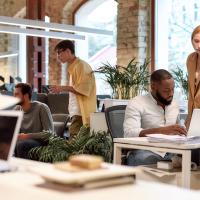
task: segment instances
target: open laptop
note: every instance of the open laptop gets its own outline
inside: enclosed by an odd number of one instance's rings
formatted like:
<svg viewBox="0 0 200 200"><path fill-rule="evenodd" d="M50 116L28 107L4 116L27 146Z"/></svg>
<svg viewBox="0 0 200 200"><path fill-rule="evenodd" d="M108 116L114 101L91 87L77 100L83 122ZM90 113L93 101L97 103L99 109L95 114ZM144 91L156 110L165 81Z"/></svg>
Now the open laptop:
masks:
<svg viewBox="0 0 200 200"><path fill-rule="evenodd" d="M193 112L190 124L188 131L188 136L199 136L200 138L200 109L194 109Z"/></svg>
<svg viewBox="0 0 200 200"><path fill-rule="evenodd" d="M12 96L2 95L0 93L0 109L5 109L10 107L18 103L19 101L19 99Z"/></svg>
<svg viewBox="0 0 200 200"><path fill-rule="evenodd" d="M0 172L7 171L11 170L11 167L9 163L10 158L13 154L15 147L17 139L17 135L19 132L20 127L21 125L23 113L21 111L1 110L0 111Z"/></svg>

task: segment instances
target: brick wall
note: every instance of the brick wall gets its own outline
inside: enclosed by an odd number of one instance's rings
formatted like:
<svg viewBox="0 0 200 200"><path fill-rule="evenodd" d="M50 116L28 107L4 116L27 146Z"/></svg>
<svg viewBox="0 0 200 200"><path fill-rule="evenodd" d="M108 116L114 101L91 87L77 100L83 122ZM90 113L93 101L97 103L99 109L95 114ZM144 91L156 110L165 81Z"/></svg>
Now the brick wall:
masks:
<svg viewBox="0 0 200 200"><path fill-rule="evenodd" d="M117 30L117 63L120 65L126 66L131 59L136 58L137 61L142 61L146 58L150 57L150 30L150 0L118 0L118 7Z"/></svg>
<svg viewBox="0 0 200 200"><path fill-rule="evenodd" d="M150 58L150 0L118 0L117 36L117 63L120 65L127 65L130 60L135 57L137 61L142 61L146 58ZM87 0L60 0L58 4L51 0L47 0L46 4L47 8L47 13L49 13L51 17L51 22L54 22L68 24L73 24L73 15L77 8L83 4ZM50 40L50 57L49 80L50 84L61 84L61 65L57 62L55 53L53 50L53 48L59 40Z"/></svg>
<svg viewBox="0 0 200 200"><path fill-rule="evenodd" d="M0 0L0 15L5 16L13 16L22 8L26 6L26 0Z"/></svg>
<svg viewBox="0 0 200 200"><path fill-rule="evenodd" d="M26 0L16 0L18 1L10 0L1 0L0 3L0 15L3 16L11 16L9 17L15 16L17 12L23 8L26 4ZM6 51L9 49L7 49L10 37L10 34L5 34L1 33L0 36L0 49L1 53L2 51Z"/></svg>
<svg viewBox="0 0 200 200"><path fill-rule="evenodd" d="M25 7L26 3L26 0L0 0L0 15L3 16L9 16L11 17L16 16L16 15L21 9ZM5 81L8 82L10 73L12 72L12 74L16 74L14 70L16 65L17 59L11 58L13 59L0 59L0 75L4 76L5 77ZM13 46L16 50L17 47L15 46L17 45L15 42L16 40L12 38L16 38L15 36L10 34L0 33L0 52L5 52L10 50L9 47Z"/></svg>
<svg viewBox="0 0 200 200"><path fill-rule="evenodd" d="M120 65L126 65L131 59L135 57L139 62L146 58L150 58L150 0L118 0L118 7L117 30L117 63ZM68 24L73 24L73 13L87 0L50 0L46 0L46 14L50 17L50 21L52 22ZM61 66L57 61L55 51L54 53L54 48L58 41L54 39L50 39L49 44L49 64L50 62L49 71L49 84L61 84ZM0 0L0 15L10 16L14 16L19 10L25 6L27 0ZM9 41L8 39L2 39L3 37L1 37L0 42L0 50L6 50L5 47L4 42ZM6 34L4 37L6 38Z"/></svg>

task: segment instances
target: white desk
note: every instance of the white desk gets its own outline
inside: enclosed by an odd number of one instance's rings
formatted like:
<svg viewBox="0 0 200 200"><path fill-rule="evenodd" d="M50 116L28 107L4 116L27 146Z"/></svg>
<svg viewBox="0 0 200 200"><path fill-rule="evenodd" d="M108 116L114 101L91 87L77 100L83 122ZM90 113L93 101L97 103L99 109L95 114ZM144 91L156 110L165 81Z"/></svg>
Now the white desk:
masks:
<svg viewBox="0 0 200 200"><path fill-rule="evenodd" d="M200 148L200 141L199 141L195 143L175 144L165 143L152 143L148 142L147 138L138 137L136 138L115 138L114 141L114 163L117 164L121 164L121 153L122 149L138 149L154 151L163 152L167 152L171 153L182 154L182 187L189 188L190 188L191 166L191 150L194 149Z"/></svg>
<svg viewBox="0 0 200 200"><path fill-rule="evenodd" d="M111 187L89 190L78 190L60 189L54 185L53 189L49 189L47 184L39 176L27 171L27 167L35 166L42 167L46 164L37 162L22 160L24 159L12 159L12 163L13 163L19 166L19 170L15 172L5 173L0 174L0 185L1 199L10 200L49 200L68 200L66 199L75 200L101 200L105 199L114 200L119 200L123 199L130 200L136 199L145 200L156 200L154 199L163 200L177 200L177 194L179 199L184 200L199 200L200 192L187 190L168 185L162 184L153 183L149 183L138 181L134 184Z"/></svg>

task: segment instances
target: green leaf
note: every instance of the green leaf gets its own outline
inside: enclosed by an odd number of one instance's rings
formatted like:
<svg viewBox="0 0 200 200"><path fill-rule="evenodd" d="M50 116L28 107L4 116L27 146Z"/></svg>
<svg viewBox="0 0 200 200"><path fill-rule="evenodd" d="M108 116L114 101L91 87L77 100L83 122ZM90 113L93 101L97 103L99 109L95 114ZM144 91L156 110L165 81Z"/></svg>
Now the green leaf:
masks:
<svg viewBox="0 0 200 200"><path fill-rule="evenodd" d="M103 156L105 161L110 162L111 162L112 158L112 140L109 134L105 132L100 131L96 133L94 132L90 133L90 131L89 127L85 126L84 126L80 129L79 133L70 140L67 140L51 134L46 135L44 140L49 142L46 146L38 147L31 149L29 153L30 158L44 162L53 162L64 161L68 159L70 155L87 153L88 154L93 154Z"/></svg>
<svg viewBox="0 0 200 200"><path fill-rule="evenodd" d="M94 72L104 74L106 78L106 80L112 89L113 91L113 95L117 95L114 93L117 93L118 98L127 99L131 98L137 95L143 91L147 91L148 89L149 81L149 77L150 77L148 65L149 65L150 61L145 60L142 64L138 62L137 62L135 58L133 58L128 64L127 66L117 66L119 65L112 66L112 65L108 63L104 63Z"/></svg>

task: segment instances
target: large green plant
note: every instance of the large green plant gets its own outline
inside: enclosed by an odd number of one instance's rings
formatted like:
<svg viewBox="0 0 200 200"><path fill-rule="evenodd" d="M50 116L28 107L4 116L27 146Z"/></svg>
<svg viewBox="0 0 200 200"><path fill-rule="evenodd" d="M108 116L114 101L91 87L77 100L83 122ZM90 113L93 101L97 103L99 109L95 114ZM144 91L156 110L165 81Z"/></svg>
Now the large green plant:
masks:
<svg viewBox="0 0 200 200"><path fill-rule="evenodd" d="M184 72L179 66L176 66L176 68L172 70L171 71L174 79L177 86L182 89L185 96L187 99L188 93L188 75L185 73Z"/></svg>
<svg viewBox="0 0 200 200"><path fill-rule="evenodd" d="M115 98L124 99L129 99L137 95L143 91L147 91L148 90L149 78L149 70L148 68L149 62L145 60L142 64L138 62L136 62L135 58L129 62L127 66L119 66L117 65L113 66L108 63L109 64L103 64L103 66L99 67L95 72L104 74L106 78L105 82L108 82L113 91L113 95Z"/></svg>
<svg viewBox="0 0 200 200"><path fill-rule="evenodd" d="M68 160L69 156L76 154L88 154L99 155L103 157L106 162L111 162L112 156L112 140L109 134L105 132L101 131L95 132L90 132L90 131L89 127L84 126L80 129L79 133L70 140L67 140L54 135L48 132L44 133L43 140L49 143L45 146L37 147L32 149L29 153L30 158L33 159L44 162L53 162L64 161Z"/></svg>

